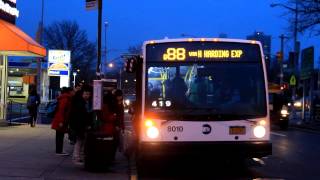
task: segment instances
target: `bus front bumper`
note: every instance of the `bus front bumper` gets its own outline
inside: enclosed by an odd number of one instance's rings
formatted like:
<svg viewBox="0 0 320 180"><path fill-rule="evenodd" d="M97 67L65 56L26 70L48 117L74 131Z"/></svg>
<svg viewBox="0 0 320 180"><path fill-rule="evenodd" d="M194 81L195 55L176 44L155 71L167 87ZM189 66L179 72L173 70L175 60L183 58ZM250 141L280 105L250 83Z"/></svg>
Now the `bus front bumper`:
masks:
<svg viewBox="0 0 320 180"><path fill-rule="evenodd" d="M260 141L258 142L144 142L140 143L138 151L140 155L148 157L161 156L174 155L172 156L181 155L181 156L195 154L193 155L198 155L209 154L215 156L237 156L250 158L251 157L255 157L257 158L267 156L272 154L272 144L268 141Z"/></svg>

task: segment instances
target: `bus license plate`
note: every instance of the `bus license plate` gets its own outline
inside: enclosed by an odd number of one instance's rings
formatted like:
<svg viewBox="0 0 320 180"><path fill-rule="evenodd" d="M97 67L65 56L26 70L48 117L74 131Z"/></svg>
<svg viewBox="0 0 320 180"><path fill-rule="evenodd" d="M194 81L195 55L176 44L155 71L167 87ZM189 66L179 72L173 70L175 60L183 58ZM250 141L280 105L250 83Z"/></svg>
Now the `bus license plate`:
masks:
<svg viewBox="0 0 320 180"><path fill-rule="evenodd" d="M231 126L233 127L229 127L229 134L232 135L242 135L246 133L246 130L244 126Z"/></svg>

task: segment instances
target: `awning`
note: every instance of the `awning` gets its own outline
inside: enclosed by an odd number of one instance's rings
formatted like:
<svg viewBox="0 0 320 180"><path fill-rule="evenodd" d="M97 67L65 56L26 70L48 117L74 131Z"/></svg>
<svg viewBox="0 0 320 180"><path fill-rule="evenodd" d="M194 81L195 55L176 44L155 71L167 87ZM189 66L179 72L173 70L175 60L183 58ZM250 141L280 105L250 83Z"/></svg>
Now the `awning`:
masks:
<svg viewBox="0 0 320 180"><path fill-rule="evenodd" d="M0 54L4 55L13 56L29 56L42 57L46 56L46 49L40 45L30 37L17 27L14 25L6 22L0 19Z"/></svg>

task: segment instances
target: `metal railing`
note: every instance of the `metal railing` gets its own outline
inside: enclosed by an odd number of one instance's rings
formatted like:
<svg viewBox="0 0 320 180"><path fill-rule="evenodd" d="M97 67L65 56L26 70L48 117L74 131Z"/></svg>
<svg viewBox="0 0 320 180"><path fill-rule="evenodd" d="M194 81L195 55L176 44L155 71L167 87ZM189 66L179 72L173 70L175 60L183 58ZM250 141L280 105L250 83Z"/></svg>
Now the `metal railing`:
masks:
<svg viewBox="0 0 320 180"><path fill-rule="evenodd" d="M7 118L6 118L9 125L12 125L12 123L27 123L29 118L29 115L28 110L26 106L26 103L22 103L13 101L14 100L9 100L7 104Z"/></svg>

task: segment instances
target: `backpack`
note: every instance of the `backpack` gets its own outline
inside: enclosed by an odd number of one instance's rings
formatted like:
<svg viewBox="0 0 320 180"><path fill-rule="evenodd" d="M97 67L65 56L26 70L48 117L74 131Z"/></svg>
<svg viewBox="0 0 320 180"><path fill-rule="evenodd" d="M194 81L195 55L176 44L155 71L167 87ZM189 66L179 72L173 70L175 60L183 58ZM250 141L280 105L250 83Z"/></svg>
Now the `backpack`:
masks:
<svg viewBox="0 0 320 180"><path fill-rule="evenodd" d="M52 101L54 102L50 102L47 106L47 117L52 118L53 118L58 108L57 109L58 103L58 101Z"/></svg>
<svg viewBox="0 0 320 180"><path fill-rule="evenodd" d="M27 101L27 107L30 108L38 106L37 105L37 96L32 95L30 96L29 97Z"/></svg>

